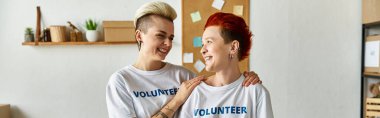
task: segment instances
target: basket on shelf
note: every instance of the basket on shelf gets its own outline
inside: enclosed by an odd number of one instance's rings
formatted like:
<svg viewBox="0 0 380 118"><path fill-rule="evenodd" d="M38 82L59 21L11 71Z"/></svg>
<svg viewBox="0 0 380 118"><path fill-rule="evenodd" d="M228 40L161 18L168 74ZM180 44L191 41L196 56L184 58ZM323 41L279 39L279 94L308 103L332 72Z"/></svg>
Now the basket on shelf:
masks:
<svg viewBox="0 0 380 118"><path fill-rule="evenodd" d="M66 37L65 35L66 31L66 27L64 26L50 26L50 28L51 38L52 42L64 42L66 41Z"/></svg>
<svg viewBox="0 0 380 118"><path fill-rule="evenodd" d="M366 100L366 104L365 108L366 106L365 110L366 108L366 113L365 113L367 118L375 117L376 116L380 116L380 98L367 98Z"/></svg>

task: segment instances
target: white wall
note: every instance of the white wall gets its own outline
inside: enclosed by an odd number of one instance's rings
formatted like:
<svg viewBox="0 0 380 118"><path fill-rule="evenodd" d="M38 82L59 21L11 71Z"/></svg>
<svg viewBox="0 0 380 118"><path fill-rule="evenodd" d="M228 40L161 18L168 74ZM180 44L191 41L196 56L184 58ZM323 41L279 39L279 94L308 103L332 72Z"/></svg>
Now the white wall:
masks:
<svg viewBox="0 0 380 118"><path fill-rule="evenodd" d="M252 68L257 71L271 94L275 116L279 118L356 118L360 117L360 84L361 16L361 0L316 0L312 1L308 0L254 0L251 5L253 9L251 13L253 22L253 27L255 38L251 56Z"/></svg>
<svg viewBox="0 0 380 118"><path fill-rule="evenodd" d="M279 118L334 118L338 117L351 118L359 118L360 110L360 36L361 32L360 21L360 1L348 0L319 0L315 1L293 0L251 0L251 24L255 37L254 45L252 51L251 66L260 76L271 93L275 116ZM137 50L135 45L89 46L43 46L39 47L21 46L24 28L28 26L35 27L35 6L40 4L45 25L64 25L68 19L77 25L82 24L87 17L96 18L102 20L132 20L135 10L144 3L151 0L40 0L36 1L26 0L0 0L0 103L11 103L12 107L14 118L102 118L107 117L105 101L105 88L109 75L116 70L126 65L133 63L136 58ZM175 22L176 28L174 46L167 60L176 64L180 64L181 58L181 4L180 0L165 0L176 9L179 17Z"/></svg>

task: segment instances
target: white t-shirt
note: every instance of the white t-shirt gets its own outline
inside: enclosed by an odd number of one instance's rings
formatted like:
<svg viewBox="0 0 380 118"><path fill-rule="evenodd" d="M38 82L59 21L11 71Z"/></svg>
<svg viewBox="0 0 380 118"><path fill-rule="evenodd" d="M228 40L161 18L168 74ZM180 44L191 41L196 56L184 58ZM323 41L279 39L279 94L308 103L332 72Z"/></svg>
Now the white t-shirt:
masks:
<svg viewBox="0 0 380 118"><path fill-rule="evenodd" d="M224 86L219 87L209 86L203 82L198 86L194 90L187 100L183 105L179 113L179 118L189 118L193 117L212 118L273 118L273 114L271 104L269 93L263 85L259 84L251 85L248 87L243 87L242 83L245 77L242 75L239 79L232 83Z"/></svg>
<svg viewBox="0 0 380 118"><path fill-rule="evenodd" d="M167 64L161 69L153 71L146 71L140 70L136 68L131 65L123 68L116 72L111 76L107 86L106 93L106 99L109 116L111 118L128 118L133 117L146 118L150 117L156 113L168 102L172 99L178 90L182 82L190 79L195 77L195 74L188 70L180 66L174 65L169 63L165 63Z"/></svg>

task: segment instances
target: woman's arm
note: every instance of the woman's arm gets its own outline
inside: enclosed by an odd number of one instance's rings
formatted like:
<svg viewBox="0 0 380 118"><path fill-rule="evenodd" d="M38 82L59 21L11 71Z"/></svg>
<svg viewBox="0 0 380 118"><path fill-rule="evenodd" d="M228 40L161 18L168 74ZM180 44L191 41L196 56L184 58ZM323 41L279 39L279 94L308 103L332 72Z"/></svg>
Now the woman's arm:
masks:
<svg viewBox="0 0 380 118"><path fill-rule="evenodd" d="M172 100L167 103L164 107L153 116L151 117L154 118L169 118L173 117L175 113L179 108L187 99L196 86L200 84L201 81L205 79L205 77L203 76L198 76L198 77L191 79L182 83L179 89L179 90Z"/></svg>

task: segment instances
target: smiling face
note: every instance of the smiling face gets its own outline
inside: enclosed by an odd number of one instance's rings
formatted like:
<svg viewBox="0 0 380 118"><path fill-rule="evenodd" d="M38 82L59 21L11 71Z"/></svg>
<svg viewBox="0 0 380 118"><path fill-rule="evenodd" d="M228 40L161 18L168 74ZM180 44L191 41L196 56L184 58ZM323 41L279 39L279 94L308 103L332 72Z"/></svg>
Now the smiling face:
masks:
<svg viewBox="0 0 380 118"><path fill-rule="evenodd" d="M150 60L164 60L167 55L170 51L172 47L172 41L174 37L174 26L173 22L169 21L169 20L159 16L155 15L150 15L151 19L147 25L146 31L137 30L136 33L136 37L137 41L142 41L141 45L140 54L144 55L144 58Z"/></svg>
<svg viewBox="0 0 380 118"><path fill-rule="evenodd" d="M231 47L230 43L225 44L223 39L220 33L221 29L220 26L210 26L205 29L205 30L203 34L202 41L203 46L201 50L202 55L205 61L206 69L208 71L212 72L216 72L223 69L228 68L229 56Z"/></svg>

